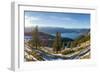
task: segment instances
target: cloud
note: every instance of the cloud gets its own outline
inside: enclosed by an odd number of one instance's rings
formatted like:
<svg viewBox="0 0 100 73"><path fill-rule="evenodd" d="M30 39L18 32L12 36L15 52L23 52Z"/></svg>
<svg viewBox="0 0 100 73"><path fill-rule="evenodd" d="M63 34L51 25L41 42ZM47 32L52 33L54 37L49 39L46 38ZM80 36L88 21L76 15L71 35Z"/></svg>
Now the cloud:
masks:
<svg viewBox="0 0 100 73"><path fill-rule="evenodd" d="M75 20L69 17L65 17L63 18L61 19L63 20L72 21Z"/></svg>
<svg viewBox="0 0 100 73"><path fill-rule="evenodd" d="M27 16L26 14L25 19L25 27L33 27L33 22L39 21L40 19L41 18L31 16Z"/></svg>
<svg viewBox="0 0 100 73"><path fill-rule="evenodd" d="M72 21L71 22L77 21L76 20L70 17L63 17L53 16L49 16L50 19L52 19L60 21L70 21L68 22Z"/></svg>
<svg viewBox="0 0 100 73"><path fill-rule="evenodd" d="M41 19L39 17L27 16L26 14L25 19L27 20L36 21Z"/></svg>

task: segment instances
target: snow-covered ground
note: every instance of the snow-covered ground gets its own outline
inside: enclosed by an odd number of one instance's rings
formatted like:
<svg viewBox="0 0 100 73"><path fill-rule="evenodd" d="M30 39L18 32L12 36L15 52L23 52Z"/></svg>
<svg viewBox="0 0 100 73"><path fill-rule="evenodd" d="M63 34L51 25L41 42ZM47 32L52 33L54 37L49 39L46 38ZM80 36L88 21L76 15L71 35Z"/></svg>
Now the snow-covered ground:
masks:
<svg viewBox="0 0 100 73"><path fill-rule="evenodd" d="M91 52L90 51L89 41L85 42L87 43L82 43L81 46L74 48L72 49L75 50L78 48L84 47L87 46L89 47L85 47L87 48L80 50L82 51L77 51L73 53L65 55L59 54L55 54L52 52L52 48L48 47L41 47L41 51L40 49L34 49L36 48L31 49L28 45L29 44L25 43L25 50L24 48L25 52L25 57L29 59L32 59L36 61L38 60L33 56L28 53L29 52L35 51L38 55L39 53L40 58L41 57L46 61L57 60L61 60L74 59L79 59L85 55L86 55ZM26 60L25 59L25 61L26 61Z"/></svg>

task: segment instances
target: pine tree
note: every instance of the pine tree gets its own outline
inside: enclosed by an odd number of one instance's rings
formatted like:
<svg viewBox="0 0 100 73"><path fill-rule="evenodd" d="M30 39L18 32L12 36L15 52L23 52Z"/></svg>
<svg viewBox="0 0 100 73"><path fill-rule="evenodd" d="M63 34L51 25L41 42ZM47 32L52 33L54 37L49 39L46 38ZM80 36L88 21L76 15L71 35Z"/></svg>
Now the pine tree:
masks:
<svg viewBox="0 0 100 73"><path fill-rule="evenodd" d="M56 33L56 38L54 39L53 46L53 50L55 53L59 53L57 52L61 51L62 46L61 45L61 33L59 32Z"/></svg>
<svg viewBox="0 0 100 73"><path fill-rule="evenodd" d="M67 48L70 48L70 41L68 41L67 43L66 41Z"/></svg>
<svg viewBox="0 0 100 73"><path fill-rule="evenodd" d="M65 43L63 42L62 46L62 50L65 49Z"/></svg>
<svg viewBox="0 0 100 73"><path fill-rule="evenodd" d="M70 47L72 50L73 46L73 42L70 43Z"/></svg>
<svg viewBox="0 0 100 73"><path fill-rule="evenodd" d="M32 32L32 38L31 43L32 47L35 47L36 49L41 46L40 43L39 35L38 30L38 26L36 26Z"/></svg>

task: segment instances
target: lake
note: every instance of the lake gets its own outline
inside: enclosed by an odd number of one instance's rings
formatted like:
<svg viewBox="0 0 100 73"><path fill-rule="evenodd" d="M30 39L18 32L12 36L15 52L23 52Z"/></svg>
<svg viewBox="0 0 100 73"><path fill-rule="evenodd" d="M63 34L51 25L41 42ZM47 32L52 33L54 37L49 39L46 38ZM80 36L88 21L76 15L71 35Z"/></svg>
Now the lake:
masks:
<svg viewBox="0 0 100 73"><path fill-rule="evenodd" d="M74 39L81 35L83 33L78 33L72 32L70 33L61 33L61 37L65 38L69 38ZM50 35L56 36L56 34L52 34Z"/></svg>
<svg viewBox="0 0 100 73"><path fill-rule="evenodd" d="M69 38L74 39L81 35L82 35L82 33L78 33L74 32L69 33L65 32L67 33L61 33L61 37L65 38ZM25 39L30 40L32 37L33 36L24 36ZM57 35L53 33L53 34L50 35L56 36Z"/></svg>

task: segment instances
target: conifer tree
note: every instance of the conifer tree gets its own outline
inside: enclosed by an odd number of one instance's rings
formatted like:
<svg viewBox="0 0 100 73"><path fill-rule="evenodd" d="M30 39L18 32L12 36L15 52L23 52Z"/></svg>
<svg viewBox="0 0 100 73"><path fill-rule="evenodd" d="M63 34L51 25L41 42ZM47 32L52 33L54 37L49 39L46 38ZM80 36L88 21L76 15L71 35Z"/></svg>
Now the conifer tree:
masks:
<svg viewBox="0 0 100 73"><path fill-rule="evenodd" d="M37 49L37 48L41 46L40 43L39 35L38 30L38 26L36 26L32 32L32 36L31 45Z"/></svg>
<svg viewBox="0 0 100 73"><path fill-rule="evenodd" d="M70 41L68 41L67 43L66 41L67 48L70 48Z"/></svg>
<svg viewBox="0 0 100 73"><path fill-rule="evenodd" d="M61 33L59 32L56 33L56 38L54 39L53 46L53 50L55 53L59 53L57 52L61 51L62 46L61 43Z"/></svg>
<svg viewBox="0 0 100 73"><path fill-rule="evenodd" d="M62 48L63 49L65 49L65 43L63 41Z"/></svg>

